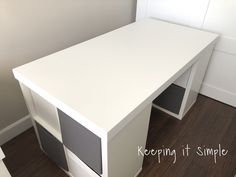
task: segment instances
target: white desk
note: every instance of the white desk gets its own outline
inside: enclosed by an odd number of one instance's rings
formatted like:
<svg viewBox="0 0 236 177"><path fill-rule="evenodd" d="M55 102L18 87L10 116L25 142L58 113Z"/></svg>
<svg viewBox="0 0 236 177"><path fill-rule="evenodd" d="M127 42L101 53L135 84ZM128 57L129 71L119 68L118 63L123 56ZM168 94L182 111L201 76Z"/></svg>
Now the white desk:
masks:
<svg viewBox="0 0 236 177"><path fill-rule="evenodd" d="M15 77L19 81L29 110L35 122L43 127L60 142L64 145L65 154L70 173L74 175L97 176L109 177L132 176L139 172L142 166L143 157L137 157L137 146L145 146L152 101L157 97L188 69L191 70L179 114L169 113L181 119L195 101L214 45L218 35L152 19L145 19L82 43L43 58L19 67L13 70ZM87 141L82 138L96 135L93 142L100 143L101 157L95 164L96 168L92 170L93 162L90 158L83 157L83 146L81 152L72 153L74 143L81 140L71 137L75 142L68 140L69 134L74 135L76 127L69 128L78 123L85 137L77 137ZM34 124L40 141L42 140L38 126ZM45 143L41 143L41 147L45 150ZM81 173L77 172L79 168L83 169ZM98 161L101 163L99 168ZM94 153L95 149L90 152Z"/></svg>
<svg viewBox="0 0 236 177"><path fill-rule="evenodd" d="M3 177L11 177L11 176L6 167L3 161L3 160L5 157L5 156L0 146L0 176Z"/></svg>

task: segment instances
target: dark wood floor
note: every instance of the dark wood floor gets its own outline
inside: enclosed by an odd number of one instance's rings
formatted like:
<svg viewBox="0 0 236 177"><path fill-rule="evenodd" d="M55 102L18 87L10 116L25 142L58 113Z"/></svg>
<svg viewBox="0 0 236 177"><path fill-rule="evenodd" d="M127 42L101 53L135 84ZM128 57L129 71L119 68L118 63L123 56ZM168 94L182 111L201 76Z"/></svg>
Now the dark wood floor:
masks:
<svg viewBox="0 0 236 177"><path fill-rule="evenodd" d="M173 164L173 157L169 156L162 157L159 164L157 156L146 156L144 160L143 169L139 176L140 177L233 177L236 173L236 109L216 101L200 95L196 103L181 122L155 109L152 110L146 150L147 149L153 149L170 148L171 150L175 149L177 154L176 163ZM32 128L2 146L7 158L4 161L13 177L66 177L65 173L54 165L40 150L33 130ZM228 154L225 156L217 157L217 161L215 165L213 156L203 157L198 156L195 151L197 147L212 147L216 149L220 143L223 149L224 148L228 150ZM188 157L182 155L182 146L188 144L190 148Z"/></svg>

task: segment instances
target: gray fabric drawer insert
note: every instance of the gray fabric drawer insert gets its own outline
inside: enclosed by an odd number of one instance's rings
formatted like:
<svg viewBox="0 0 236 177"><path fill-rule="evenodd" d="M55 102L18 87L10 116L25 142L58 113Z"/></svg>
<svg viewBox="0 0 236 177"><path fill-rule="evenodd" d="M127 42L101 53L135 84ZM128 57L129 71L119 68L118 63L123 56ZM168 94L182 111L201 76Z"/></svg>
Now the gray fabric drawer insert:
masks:
<svg viewBox="0 0 236 177"><path fill-rule="evenodd" d="M70 150L81 160L97 173L102 175L102 166L101 145L101 138L96 135L77 122L60 110L58 108L58 112L61 128L63 143L66 147Z"/></svg>
<svg viewBox="0 0 236 177"><path fill-rule="evenodd" d="M60 142L44 128L38 123L36 121L37 131L38 129L39 136L41 143L42 147L45 152L49 157L51 159L59 166L68 171L68 167L67 163L63 146L64 145Z"/></svg>
<svg viewBox="0 0 236 177"><path fill-rule="evenodd" d="M157 97L153 102L155 104L163 108L176 114L180 114L179 113L181 106L182 102L185 92L185 88L183 88L174 84L171 84L168 88Z"/></svg>

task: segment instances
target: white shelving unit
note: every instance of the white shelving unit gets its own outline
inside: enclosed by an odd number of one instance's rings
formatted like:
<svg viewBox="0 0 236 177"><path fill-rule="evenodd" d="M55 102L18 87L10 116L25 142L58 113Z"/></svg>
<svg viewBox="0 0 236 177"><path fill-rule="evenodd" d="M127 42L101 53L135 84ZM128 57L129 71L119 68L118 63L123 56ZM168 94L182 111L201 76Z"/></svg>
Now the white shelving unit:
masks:
<svg viewBox="0 0 236 177"><path fill-rule="evenodd" d="M188 78L186 84L178 114L169 113L181 119L195 101L213 48L218 35L153 19L145 19L145 20L131 24L96 38L69 48L46 57L14 69L14 75L19 82L28 108L32 116L33 123L42 149L52 160L72 176L77 177L83 176L88 177L130 177L137 176L142 168L143 156L138 156L138 147L145 147L151 110L153 101L161 95L180 77ZM183 76L185 72L189 72L189 77ZM169 103L176 98L172 98Z"/></svg>
<svg viewBox="0 0 236 177"><path fill-rule="evenodd" d="M200 54L196 56L197 60L197 62L192 65L190 69L189 69L182 75L177 79L182 81L181 82L182 83L186 83L186 85L184 84L178 84L179 82L173 82L173 84L168 87L165 91L154 100L153 105L154 107L159 109L181 120L188 111L196 101L199 91L201 87L201 84L205 75L209 60L211 56L212 52L214 46L209 46L203 50Z"/></svg>

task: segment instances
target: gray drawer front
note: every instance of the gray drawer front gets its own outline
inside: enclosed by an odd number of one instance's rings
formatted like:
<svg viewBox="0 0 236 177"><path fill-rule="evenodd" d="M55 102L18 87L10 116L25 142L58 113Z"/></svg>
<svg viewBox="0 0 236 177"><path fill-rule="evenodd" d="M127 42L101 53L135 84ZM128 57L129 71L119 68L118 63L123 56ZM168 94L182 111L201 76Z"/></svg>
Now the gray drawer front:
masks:
<svg viewBox="0 0 236 177"><path fill-rule="evenodd" d="M100 138L96 135L77 122L67 115L58 109L58 113L61 127L62 136L63 144L70 150L80 159L98 174L102 174L102 166L101 145L101 138Z"/></svg>
<svg viewBox="0 0 236 177"><path fill-rule="evenodd" d="M49 157L51 159L59 166L68 171L68 167L67 163L63 146L64 145L60 142L52 135L45 129L39 124L36 122L37 129L39 134L39 136L41 143L42 147L45 152Z"/></svg>

